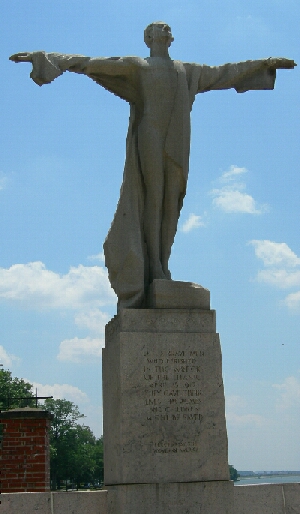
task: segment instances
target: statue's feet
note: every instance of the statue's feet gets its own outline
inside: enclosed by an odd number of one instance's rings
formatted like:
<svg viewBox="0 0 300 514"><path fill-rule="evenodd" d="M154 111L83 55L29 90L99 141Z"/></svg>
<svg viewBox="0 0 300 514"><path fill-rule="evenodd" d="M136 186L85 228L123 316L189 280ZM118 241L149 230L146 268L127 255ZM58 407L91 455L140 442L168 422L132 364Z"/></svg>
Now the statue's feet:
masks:
<svg viewBox="0 0 300 514"><path fill-rule="evenodd" d="M160 263L158 265L151 267L150 272L151 282L156 279L165 280L167 279L167 277L164 272Z"/></svg>
<svg viewBox="0 0 300 514"><path fill-rule="evenodd" d="M171 273L168 268L168 263L163 263L162 266L163 272L165 276L166 279L171 280Z"/></svg>
<svg viewBox="0 0 300 514"><path fill-rule="evenodd" d="M166 273L164 273L166 277L166 279L171 280L171 272L167 269L168 270L164 272Z"/></svg>

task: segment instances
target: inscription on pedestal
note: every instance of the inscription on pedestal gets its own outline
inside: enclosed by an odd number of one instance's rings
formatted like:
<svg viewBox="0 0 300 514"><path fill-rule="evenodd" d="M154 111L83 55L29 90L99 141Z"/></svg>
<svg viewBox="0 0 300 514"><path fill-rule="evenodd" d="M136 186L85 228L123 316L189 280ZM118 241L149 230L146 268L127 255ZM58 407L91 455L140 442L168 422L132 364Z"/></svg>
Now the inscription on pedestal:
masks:
<svg viewBox="0 0 300 514"><path fill-rule="evenodd" d="M224 409L224 400L219 339L217 333L187 333L121 332L105 350L105 367L104 380L109 396L105 398L106 412L105 435L109 450L106 467L106 482L115 483L157 483L161 481L184 482L188 476L190 481L226 480L228 476L227 443ZM112 463L117 461L121 464L117 467ZM117 368L116 376L110 371Z"/></svg>
<svg viewBox="0 0 300 514"><path fill-rule="evenodd" d="M143 388L145 411L145 422L168 422L173 424L181 420L189 424L202 423L203 417L201 410L202 395L201 386L201 365L205 352L200 350L177 350L167 349L159 351L159 357L155 356L153 352L147 350L144 354L143 379ZM187 453L198 451L198 445L196 440L186 441L180 439L172 442L166 440L152 441L152 450L154 454L161 454L182 452Z"/></svg>
<svg viewBox="0 0 300 514"><path fill-rule="evenodd" d="M139 335L139 341L131 341L133 361L126 363L126 369L131 368L129 375L130 390L128 390L132 415L128 429L138 434L134 442L130 439L122 446L122 453L127 454L132 452L156 456L187 454L202 455L205 446L210 445L209 438L219 436L223 427L217 426L216 419L218 415L218 391L215 389L214 400L209 407L206 400L208 382L212 384L209 375L213 376L214 388L218 389L216 382L216 373L211 366L214 360L214 341L216 336L207 335L197 336L196 341L194 335L185 336L169 334L165 336L153 335L150 339L147 335L147 344L143 344L143 336Z"/></svg>

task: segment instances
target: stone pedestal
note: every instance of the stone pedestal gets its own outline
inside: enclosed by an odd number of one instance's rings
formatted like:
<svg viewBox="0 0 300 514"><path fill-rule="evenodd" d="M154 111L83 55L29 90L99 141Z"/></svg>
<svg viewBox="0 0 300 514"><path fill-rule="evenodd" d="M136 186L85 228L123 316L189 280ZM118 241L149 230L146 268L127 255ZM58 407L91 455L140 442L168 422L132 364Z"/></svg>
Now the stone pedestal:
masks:
<svg viewBox="0 0 300 514"><path fill-rule="evenodd" d="M147 301L155 307L148 309L124 309L106 326L106 346L103 352L104 459L105 481L108 491L109 514L159 514L173 513L230 514L233 510L232 506L233 490L229 478L220 345L215 326L215 312L209 309L209 292L199 286L168 281L155 281Z"/></svg>

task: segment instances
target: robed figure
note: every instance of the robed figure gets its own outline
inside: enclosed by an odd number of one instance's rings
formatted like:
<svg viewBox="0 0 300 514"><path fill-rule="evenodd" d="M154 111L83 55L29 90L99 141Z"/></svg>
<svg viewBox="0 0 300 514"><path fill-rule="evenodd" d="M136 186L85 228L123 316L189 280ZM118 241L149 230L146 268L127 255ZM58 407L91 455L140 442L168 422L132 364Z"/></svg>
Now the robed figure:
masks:
<svg viewBox="0 0 300 514"><path fill-rule="evenodd" d="M150 58L131 57L93 58L78 55L38 52L14 54L10 59L16 62L33 62L31 77L39 86L49 83L66 71L85 74L106 89L130 103L130 115L126 146L126 159L120 197L115 215L104 245L105 260L111 284L117 295L119 308L145 307L145 292L154 279L171 279L168 263L187 184L190 146L190 114L196 94L209 91L233 88L239 93L251 90L274 89L277 68L294 68L294 61L283 58L273 58L229 64L214 67L172 60L167 51L173 40L170 27L166 23L156 22L146 28L144 34L145 43L150 49Z"/></svg>

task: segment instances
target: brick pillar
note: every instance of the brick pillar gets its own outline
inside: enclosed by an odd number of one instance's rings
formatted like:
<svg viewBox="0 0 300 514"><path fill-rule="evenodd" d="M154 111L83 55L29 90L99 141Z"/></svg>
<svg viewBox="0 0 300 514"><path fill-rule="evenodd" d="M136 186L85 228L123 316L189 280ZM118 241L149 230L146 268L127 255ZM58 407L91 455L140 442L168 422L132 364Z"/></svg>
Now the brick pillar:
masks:
<svg viewBox="0 0 300 514"><path fill-rule="evenodd" d="M14 409L0 413L0 436L2 440L0 443L0 453L1 485L0 489L2 493L17 492L44 492L50 490L50 462L49 429L52 416L48 411L44 411L38 408L21 408L19 409Z"/></svg>

